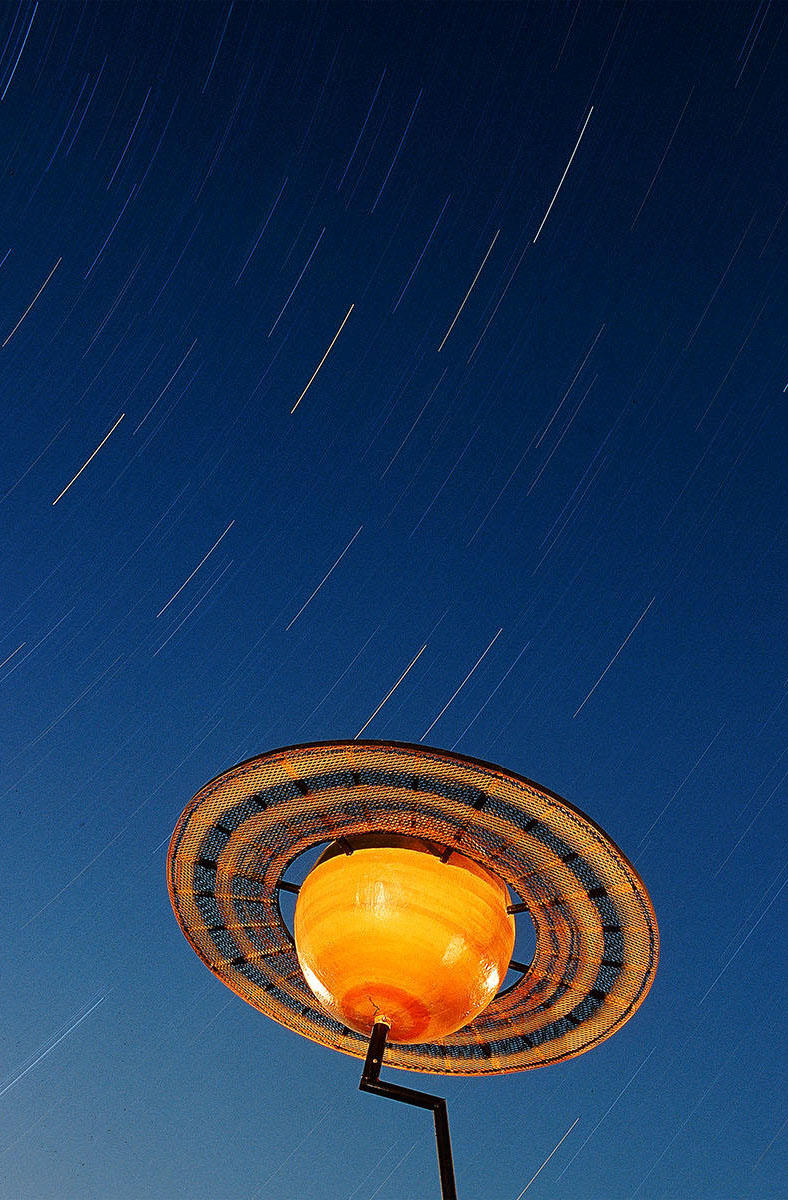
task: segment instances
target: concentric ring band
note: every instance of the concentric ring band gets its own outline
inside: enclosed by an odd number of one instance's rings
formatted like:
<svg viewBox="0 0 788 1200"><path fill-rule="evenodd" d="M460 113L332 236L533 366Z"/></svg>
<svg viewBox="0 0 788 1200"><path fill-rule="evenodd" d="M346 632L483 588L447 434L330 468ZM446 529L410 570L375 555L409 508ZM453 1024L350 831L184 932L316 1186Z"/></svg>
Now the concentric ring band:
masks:
<svg viewBox="0 0 788 1200"><path fill-rule="evenodd" d="M315 743L273 751L242 763L211 780L187 805L174 831L168 854L168 880L173 907L184 934L208 967L245 1001L289 1029L332 1048L364 1059L368 1041L324 1013L304 980L279 904L279 891L289 867L306 850L344 836L373 832L411 834L458 850L498 874L523 901L537 931L534 960L514 985L499 993L479 1018L439 1043L389 1046L386 1061L393 1067L446 1075L487 1075L543 1066L578 1055L608 1037L637 1010L653 980L658 958L658 932L653 908L643 883L623 854L598 826L564 800L527 779L485 762L418 745L373 741Z"/></svg>

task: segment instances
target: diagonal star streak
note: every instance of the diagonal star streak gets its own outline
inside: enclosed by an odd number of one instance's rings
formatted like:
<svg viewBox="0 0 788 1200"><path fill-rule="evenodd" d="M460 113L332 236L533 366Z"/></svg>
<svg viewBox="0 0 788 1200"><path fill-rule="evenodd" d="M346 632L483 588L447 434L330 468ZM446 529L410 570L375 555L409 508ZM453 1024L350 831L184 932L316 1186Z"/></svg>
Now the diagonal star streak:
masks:
<svg viewBox="0 0 788 1200"><path fill-rule="evenodd" d="M547 1156L537 1170L517 1197L516 1200L521 1200L532 1184L578 1123L580 1119L579 1116L566 1131L553 1149Z"/></svg>
<svg viewBox="0 0 788 1200"><path fill-rule="evenodd" d="M64 1030L55 1034L53 1039L49 1041L39 1053L0 1088L0 1097L4 1095L41 1062L67 1037L101 1004L109 993L101 996L84 1011Z"/></svg>

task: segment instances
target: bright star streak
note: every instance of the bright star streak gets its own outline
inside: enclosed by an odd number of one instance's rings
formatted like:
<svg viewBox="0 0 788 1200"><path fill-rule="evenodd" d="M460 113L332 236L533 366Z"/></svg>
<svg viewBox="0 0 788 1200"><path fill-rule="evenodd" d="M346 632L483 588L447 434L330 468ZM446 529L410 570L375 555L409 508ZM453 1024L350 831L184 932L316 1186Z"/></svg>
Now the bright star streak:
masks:
<svg viewBox="0 0 788 1200"><path fill-rule="evenodd" d="M6 665L27 643L23 641L19 646L0 663L0 668Z"/></svg>
<svg viewBox="0 0 788 1200"><path fill-rule="evenodd" d="M52 503L53 507L61 499L97 454L118 426L126 414L122 413L121 415L90 456L79 470Z"/></svg>
<svg viewBox="0 0 788 1200"><path fill-rule="evenodd" d="M107 996L103 995L49 1045L7 1083L0 1091L0 1097L10 1090L19 1081L45 1058L73 1031L91 1014Z"/></svg>
<svg viewBox="0 0 788 1200"><path fill-rule="evenodd" d="M560 1179L575 1159L585 1147L640 1072L657 1047L653 1047L649 1052L599 1120L583 1143L566 1165L558 1177Z"/></svg>
<svg viewBox="0 0 788 1200"><path fill-rule="evenodd" d="M216 541L211 548L180 587L157 614L157 618L160 617L194 577L199 570L233 526L235 522L233 519L222 534Z"/></svg>
<svg viewBox="0 0 788 1200"><path fill-rule="evenodd" d="M578 1117L565 1133L535 1173L528 1182L525 1187L515 1200L521 1200L525 1193L537 1177L566 1139L578 1123L580 1118Z"/></svg>
<svg viewBox="0 0 788 1200"><path fill-rule="evenodd" d="M548 217L570 168L587 126L593 111L593 106L591 106L575 146L557 188L539 227L533 241L536 242Z"/></svg>
<svg viewBox="0 0 788 1200"><path fill-rule="evenodd" d="M403 673L355 736L355 741L368 726L400 684L427 647L425 643Z"/></svg>
<svg viewBox="0 0 788 1200"><path fill-rule="evenodd" d="M359 1184L353 1190L347 1198L347 1200L351 1200L357 1194L361 1187L365 1184L378 1168L383 1161L391 1152L395 1147L397 1143L395 1141L384 1153L379 1159L372 1169L368 1172Z"/></svg>
<svg viewBox="0 0 788 1200"><path fill-rule="evenodd" d="M352 303L337 332L332 340L309 381L293 407L290 411L292 415L306 394L340 335L354 307Z"/></svg>
<svg viewBox="0 0 788 1200"><path fill-rule="evenodd" d="M56 263L23 314L19 319L17 323L2 343L2 348L5 348L35 304L62 261L62 255Z"/></svg>
<svg viewBox="0 0 788 1200"><path fill-rule="evenodd" d="M286 631L289 630L331 575L360 533L363 528L363 524L356 532L340 555L326 574L311 594L286 627Z"/></svg>
<svg viewBox="0 0 788 1200"><path fill-rule="evenodd" d="M419 742L423 742L437 722L439 721L453 701L473 674L502 632L500 628L485 650L450 698L447 703L422 736Z"/></svg>
<svg viewBox="0 0 788 1200"><path fill-rule="evenodd" d="M440 352L453 329L479 277L500 233L500 228L494 236L491 243L463 300L455 316L438 348L438 352Z"/></svg>
<svg viewBox="0 0 788 1200"><path fill-rule="evenodd" d="M657 597L653 597L635 624L630 632L624 640L607 666L595 683L573 715L573 718L577 716L604 677L613 665L617 658L624 648L647 613Z"/></svg>
<svg viewBox="0 0 788 1200"><path fill-rule="evenodd" d="M3 91L0 101L4 100L7 92L14 77L15 73L23 52L38 9L38 0L37 0L27 29L20 49L7 82Z"/></svg>
<svg viewBox="0 0 788 1200"><path fill-rule="evenodd" d="M374 1198L385 1184L413 1151L418 1143L414 1142L410 1149L402 1156L377 1188L370 1195L369 1200L374 1200Z"/></svg>

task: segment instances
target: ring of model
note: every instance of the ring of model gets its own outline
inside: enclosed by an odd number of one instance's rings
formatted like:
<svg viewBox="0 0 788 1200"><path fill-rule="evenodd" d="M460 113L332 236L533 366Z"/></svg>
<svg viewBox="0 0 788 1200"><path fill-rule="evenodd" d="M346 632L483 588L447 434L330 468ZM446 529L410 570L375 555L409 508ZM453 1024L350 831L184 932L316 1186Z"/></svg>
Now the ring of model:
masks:
<svg viewBox="0 0 788 1200"><path fill-rule="evenodd" d="M291 863L311 847L369 832L413 835L457 851L498 875L521 900L535 926L536 946L532 963L474 1021L439 1043L389 1046L386 1062L400 1068L449 1075L494 1074L537 1067L571 1058L607 1038L637 1011L652 983L658 960L658 929L651 901L637 873L615 844L593 821L555 794L514 773L485 762L419 745L375 741L314 743L272 751L239 764L210 781L188 804L175 827L168 854L168 881L173 908L186 938L213 973L248 1003L289 1029L334 1049L364 1058L369 1040L335 1021L319 1004L303 977L290 933L280 911L279 892Z"/></svg>

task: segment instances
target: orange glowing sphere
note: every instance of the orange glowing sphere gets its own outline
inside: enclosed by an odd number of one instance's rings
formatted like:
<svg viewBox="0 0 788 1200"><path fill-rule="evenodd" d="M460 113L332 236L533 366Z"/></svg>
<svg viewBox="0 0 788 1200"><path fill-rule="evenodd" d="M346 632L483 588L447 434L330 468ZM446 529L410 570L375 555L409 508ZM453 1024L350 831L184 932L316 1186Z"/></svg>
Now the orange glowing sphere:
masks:
<svg viewBox="0 0 788 1200"><path fill-rule="evenodd" d="M326 850L299 889L294 922L295 948L305 979L323 1008L348 1027L368 1036L376 1020L388 1022L391 1042L418 1043L436 1041L467 1025L490 1003L507 971L514 944L515 925L507 911L510 895L504 882L468 858L453 852L447 862L440 861L441 848L420 839L370 834L333 844Z"/></svg>

